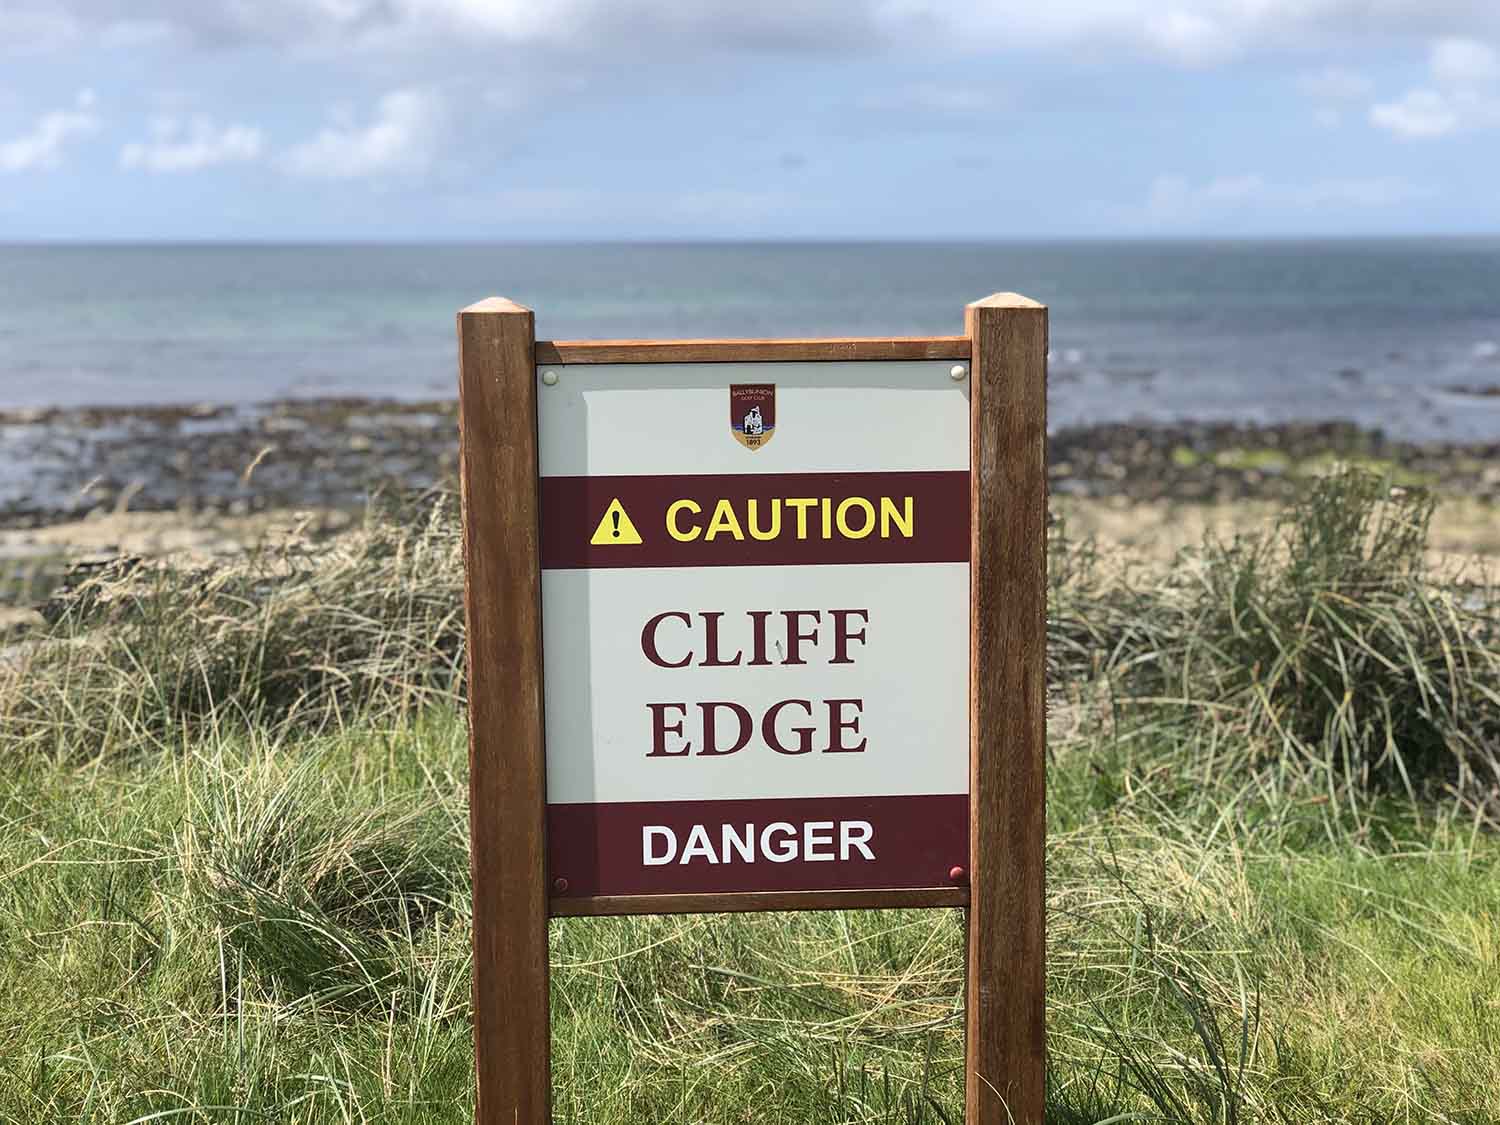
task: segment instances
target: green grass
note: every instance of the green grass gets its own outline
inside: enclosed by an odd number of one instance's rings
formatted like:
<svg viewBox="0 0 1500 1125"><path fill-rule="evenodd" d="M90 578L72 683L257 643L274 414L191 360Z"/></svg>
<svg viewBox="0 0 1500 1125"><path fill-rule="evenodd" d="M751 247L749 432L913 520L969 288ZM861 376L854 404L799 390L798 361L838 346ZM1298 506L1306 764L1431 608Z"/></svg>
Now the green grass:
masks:
<svg viewBox="0 0 1500 1125"><path fill-rule="evenodd" d="M463 723L459 714L441 710L412 723L281 742L231 734L125 763L82 767L41 761L5 773L0 811L0 1119L19 1121L467 1121L472 1097ZM1500 841L1451 815L1421 816L1395 803L1353 829L1316 799L1282 804L1176 778L1188 749L1170 729L1108 739L1081 727L1054 744L1049 832L1049 1027L1053 1120L1099 1121L1122 1114L1178 1122L1369 1120L1490 1122L1500 1116ZM571 1121L956 1121L961 1115L961 918L952 910L564 921L553 924L554 1088L558 1119Z"/></svg>
<svg viewBox="0 0 1500 1125"><path fill-rule="evenodd" d="M1495 832L1496 603L1487 587L1459 589L1420 568L1426 503L1351 477L1314 491L1273 530L1196 550L1163 575L1095 558L1086 545L1054 541L1048 860L1050 1122L1492 1122L1500 1119L1500 842ZM455 653L457 572L451 524L438 519L407 529L377 522L325 559L260 559L206 576L150 572L94 585L65 603L52 631L0 673L0 1122L468 1122L472 1111L465 727ZM938 910L569 920L553 922L553 1089L558 1120L576 1122L956 1122L962 1117L962 914Z"/></svg>

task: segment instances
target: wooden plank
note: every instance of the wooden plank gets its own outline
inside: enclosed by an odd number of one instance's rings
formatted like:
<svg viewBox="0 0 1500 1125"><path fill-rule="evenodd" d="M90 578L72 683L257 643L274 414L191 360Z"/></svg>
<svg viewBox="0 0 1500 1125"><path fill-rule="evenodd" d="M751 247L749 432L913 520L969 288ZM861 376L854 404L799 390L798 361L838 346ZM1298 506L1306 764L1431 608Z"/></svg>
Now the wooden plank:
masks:
<svg viewBox="0 0 1500 1125"><path fill-rule="evenodd" d="M971 365L972 548L971 563L971 854L966 1031L966 1122L970 1125L1041 1125L1044 1113L1045 1041L1045 545L1045 382L1048 324L1046 307L1014 294L998 294L967 306L966 327L973 346Z"/></svg>
<svg viewBox="0 0 1500 1125"><path fill-rule="evenodd" d="M461 485L464 520L470 757L470 815L473 892L473 998L477 1088L475 1114L476 1125L545 1125L550 1119L550 1049L541 624L537 486L538 462L533 313L513 302L492 298L459 312Z"/></svg>
<svg viewBox="0 0 1500 1125"><path fill-rule="evenodd" d="M685 894L622 896L601 896L589 898L553 898L551 906L553 916L607 916L612 915L897 908L914 907L961 907L969 904L969 892L967 887L933 887L935 888L778 892L745 892L730 894Z"/></svg>
<svg viewBox="0 0 1500 1125"><path fill-rule="evenodd" d="M539 341L535 344L537 364L586 364L884 360L969 359L971 349L968 337L913 337L909 338L848 338L768 340L742 339Z"/></svg>

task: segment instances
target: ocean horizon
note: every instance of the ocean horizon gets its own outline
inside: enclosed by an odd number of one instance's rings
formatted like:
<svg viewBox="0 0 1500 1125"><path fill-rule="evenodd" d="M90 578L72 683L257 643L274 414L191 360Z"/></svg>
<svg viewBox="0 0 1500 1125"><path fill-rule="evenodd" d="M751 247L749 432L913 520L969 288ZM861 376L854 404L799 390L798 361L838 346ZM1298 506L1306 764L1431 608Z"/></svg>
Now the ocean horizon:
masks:
<svg viewBox="0 0 1500 1125"><path fill-rule="evenodd" d="M482 296L505 295L536 309L538 338L709 337L954 334L962 331L963 304L1001 288L1021 292L1051 306L1050 422L1054 427L1107 422L1344 420L1410 439L1484 440L1500 431L1500 237L1016 240L985 242L869 241L21 243L0 244L0 409L256 402L319 397L451 398L456 386L453 314Z"/></svg>

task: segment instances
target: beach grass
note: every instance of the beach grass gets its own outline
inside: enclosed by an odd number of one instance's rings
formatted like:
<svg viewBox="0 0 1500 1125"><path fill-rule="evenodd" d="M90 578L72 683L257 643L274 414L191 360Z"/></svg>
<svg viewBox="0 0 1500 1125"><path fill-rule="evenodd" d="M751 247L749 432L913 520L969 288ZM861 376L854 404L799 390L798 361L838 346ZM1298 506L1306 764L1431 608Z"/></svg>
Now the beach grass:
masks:
<svg viewBox="0 0 1500 1125"><path fill-rule="evenodd" d="M1333 479L1273 528L1201 547L1166 571L1141 570L1058 535L1052 545L1052 699L1048 798L1049 1122L1488 1122L1500 1119L1500 842L1495 832L1497 609L1489 586L1457 584L1420 566L1426 501L1362 477ZM452 513L372 523L325 558L259 558L205 575L138 567L62 596L48 631L0 665L0 1121L459 1122L472 1117L466 754ZM962 1118L962 914L933 910L558 920L552 923L553 1099L558 1120L578 1122L956 1122Z"/></svg>
<svg viewBox="0 0 1500 1125"><path fill-rule="evenodd" d="M451 709L401 724L284 741L230 733L123 764L37 762L5 772L0 835L0 1119L19 1121L467 1121L472 1101L463 722ZM1356 823L1313 794L1289 801L1196 780L1179 733L1145 730L1118 739L1081 731L1054 748L1048 840L1050 1119L1172 1121L1493 1121L1500 1115L1500 840L1458 814L1424 815L1393 800ZM961 1116L961 916L953 910L560 920L552 924L554 1097L560 1121L957 1121Z"/></svg>

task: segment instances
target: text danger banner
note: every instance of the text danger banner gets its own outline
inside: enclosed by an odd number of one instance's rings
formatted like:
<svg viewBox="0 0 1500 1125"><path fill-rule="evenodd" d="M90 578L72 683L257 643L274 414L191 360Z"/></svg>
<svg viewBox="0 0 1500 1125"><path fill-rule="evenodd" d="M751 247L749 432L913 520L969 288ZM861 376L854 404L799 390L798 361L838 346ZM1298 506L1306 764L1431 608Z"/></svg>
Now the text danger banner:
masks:
<svg viewBox="0 0 1500 1125"><path fill-rule="evenodd" d="M873 797L549 805L547 816L552 869L571 872L567 895L690 893L816 889L910 888L939 885L968 849L968 801L965 794Z"/></svg>

